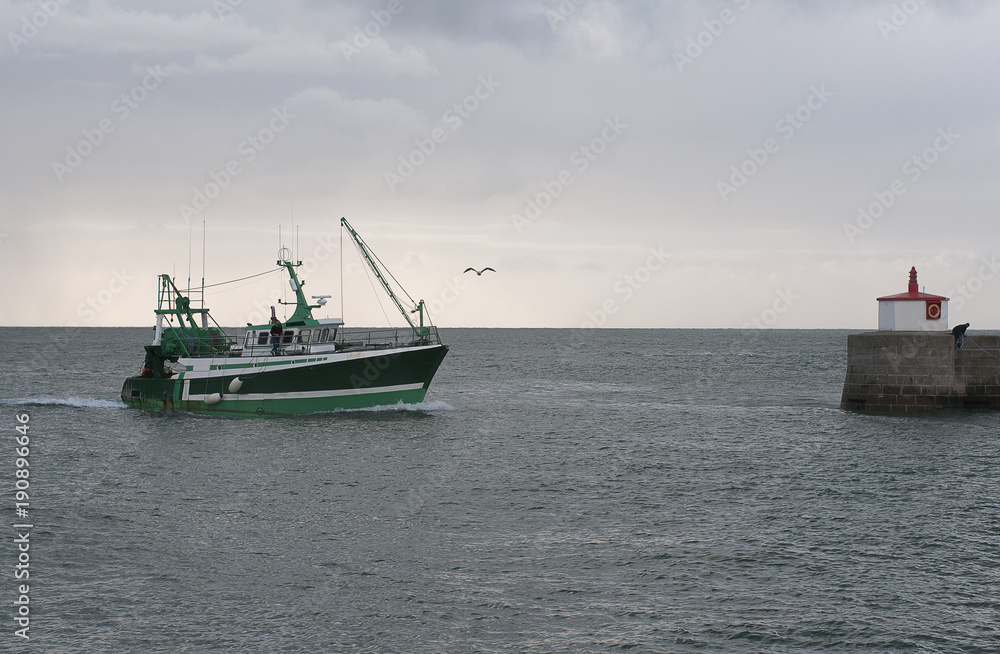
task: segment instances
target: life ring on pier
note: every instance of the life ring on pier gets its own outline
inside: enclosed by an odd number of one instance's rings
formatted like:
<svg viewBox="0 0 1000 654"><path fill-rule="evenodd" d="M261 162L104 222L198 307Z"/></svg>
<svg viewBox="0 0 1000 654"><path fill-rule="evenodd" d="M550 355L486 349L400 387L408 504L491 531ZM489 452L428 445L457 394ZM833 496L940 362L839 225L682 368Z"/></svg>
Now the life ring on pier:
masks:
<svg viewBox="0 0 1000 654"><path fill-rule="evenodd" d="M928 302L926 306L926 315L927 319L932 320L937 320L941 318L941 302Z"/></svg>

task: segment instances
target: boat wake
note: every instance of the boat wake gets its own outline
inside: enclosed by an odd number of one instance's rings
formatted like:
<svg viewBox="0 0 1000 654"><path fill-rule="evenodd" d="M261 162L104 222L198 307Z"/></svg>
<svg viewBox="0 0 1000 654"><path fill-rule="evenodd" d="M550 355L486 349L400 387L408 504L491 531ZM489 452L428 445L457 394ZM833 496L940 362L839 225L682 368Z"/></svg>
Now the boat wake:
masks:
<svg viewBox="0 0 1000 654"><path fill-rule="evenodd" d="M686 357L709 356L715 356L712 352L707 351L697 352L682 352L678 353L672 352L634 352L626 351L625 354L631 356L656 357Z"/></svg>
<svg viewBox="0 0 1000 654"><path fill-rule="evenodd" d="M380 405L371 407L348 409L337 409L333 413L386 412L400 411L421 412L453 411L456 409L445 402L438 400L426 402L406 404L401 402L391 405Z"/></svg>
<svg viewBox="0 0 1000 654"><path fill-rule="evenodd" d="M67 406L79 408L118 409L124 409L128 406L120 400L110 400L90 398L71 397L67 398L60 398L48 396L40 396L42 397L22 398L0 400L0 404L18 406Z"/></svg>

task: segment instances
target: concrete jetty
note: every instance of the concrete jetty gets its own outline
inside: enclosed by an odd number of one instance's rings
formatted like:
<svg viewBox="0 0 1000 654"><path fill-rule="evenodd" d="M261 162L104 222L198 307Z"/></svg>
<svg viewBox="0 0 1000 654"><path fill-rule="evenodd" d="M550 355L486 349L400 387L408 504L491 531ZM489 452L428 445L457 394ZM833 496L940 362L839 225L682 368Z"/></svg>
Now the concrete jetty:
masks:
<svg viewBox="0 0 1000 654"><path fill-rule="evenodd" d="M848 335L848 362L841 403L843 409L903 414L943 408L987 408L1000 409L1000 361L963 339L962 349L956 349L956 338L949 332L894 331L890 332L869 332ZM1000 336L993 335L972 336L979 345L990 353L1000 353Z"/></svg>
<svg viewBox="0 0 1000 654"><path fill-rule="evenodd" d="M947 325L947 298L920 292L917 286L917 271L911 268L908 292L879 298L879 331L848 335L848 362L841 403L842 409L898 414L910 414L945 408L1000 408L1000 335L972 335L961 337L952 334Z"/></svg>

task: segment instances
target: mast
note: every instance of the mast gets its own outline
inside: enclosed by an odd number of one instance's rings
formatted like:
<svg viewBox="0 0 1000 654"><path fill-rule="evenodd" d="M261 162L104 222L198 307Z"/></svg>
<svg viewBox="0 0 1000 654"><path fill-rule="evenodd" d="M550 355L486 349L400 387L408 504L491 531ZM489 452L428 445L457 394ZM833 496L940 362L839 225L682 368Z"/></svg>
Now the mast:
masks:
<svg viewBox="0 0 1000 654"><path fill-rule="evenodd" d="M235 343L215 321L211 316L207 307L195 308L192 304L190 297L182 295L169 275L163 273L160 277L157 308L154 312L157 317L156 330L152 347L163 347L162 352L177 354L185 356L201 356L225 352ZM201 317L201 325L195 316Z"/></svg>
<svg viewBox="0 0 1000 654"><path fill-rule="evenodd" d="M190 298L182 295L169 275L162 274L159 292L158 307L155 311L155 315L175 316L183 329L186 319L192 328L196 329L200 327L195 319L195 314L207 314L208 310L203 307L198 309L191 306Z"/></svg>
<svg viewBox="0 0 1000 654"><path fill-rule="evenodd" d="M295 269L303 264L300 262L295 263L282 259L277 260L277 265L285 267L289 275L291 287L295 293L296 298L295 309L292 315L285 323L288 324L314 319L310 310L323 306L319 304L313 305L309 304L302 289L305 282L298 279ZM279 299L278 303L287 304Z"/></svg>
<svg viewBox="0 0 1000 654"><path fill-rule="evenodd" d="M416 336L421 337L425 336L427 332L423 325L424 304L422 299L419 303L413 301L400 284L400 289L416 307L412 312L406 310L383 274L381 268L385 268L363 240L343 216L340 223L347 231L354 241L362 256L402 315L413 331ZM420 312L419 326L415 324L409 313ZM391 273L386 269L386 273L391 277ZM393 276L394 281L399 284Z"/></svg>

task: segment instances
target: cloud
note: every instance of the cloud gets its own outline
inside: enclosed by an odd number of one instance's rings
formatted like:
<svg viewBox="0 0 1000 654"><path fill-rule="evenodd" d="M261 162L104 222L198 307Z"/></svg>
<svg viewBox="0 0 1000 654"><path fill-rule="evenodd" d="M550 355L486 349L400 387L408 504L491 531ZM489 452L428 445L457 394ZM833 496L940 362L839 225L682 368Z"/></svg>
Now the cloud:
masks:
<svg viewBox="0 0 1000 654"><path fill-rule="evenodd" d="M219 47L245 47L261 41L267 37L263 30L237 22L223 21L205 11L179 16L149 11L128 11L96 2L85 14L72 5L67 5L41 27L24 50L30 51L78 51L103 54L196 52ZM36 3L18 3L7 6L1 17L5 23L20 22L20 17L33 16L39 11Z"/></svg>
<svg viewBox="0 0 1000 654"><path fill-rule="evenodd" d="M219 73L228 71L309 75L351 74L360 75L427 75L436 72L421 48L405 44L395 49L384 38L365 38L363 50L357 58L345 54L345 43L351 43L350 24L335 16L329 24L295 26L262 20L258 24L245 14L218 16L203 10L176 16L163 11L130 10L94 2L85 13L71 6L62 7L52 16L44 18L44 25L28 30L30 37L15 53L30 56L68 56L73 53L102 57L133 54L155 55L159 60L172 59L175 66L192 72ZM12 33L20 34L17 24L38 14L38 4L17 3L0 9L0 21L13 27ZM3 49L1 57L12 54L12 49ZM343 38L330 38L329 34L340 34Z"/></svg>
<svg viewBox="0 0 1000 654"><path fill-rule="evenodd" d="M304 34L287 27L269 35L258 43L237 54L225 57L202 55L197 57L196 66L200 71L215 73L231 71L248 72L285 73L302 75L361 74L374 75L427 75L435 72L425 53L417 48L408 45L394 51L383 38L369 39L362 50L348 42L328 42L320 34ZM350 50L355 51L345 55L345 43Z"/></svg>
<svg viewBox="0 0 1000 654"><path fill-rule="evenodd" d="M2 72L8 102L0 106L6 160L0 171L0 225L7 277L17 277L17 257L32 247L49 248L52 271L38 269L38 285L58 285L68 261L81 268L96 264L73 250L120 251L151 253L156 273L189 249L177 208L234 158L243 170L208 208L210 243L224 243L259 262L271 259L273 226L292 212L305 231L327 229L338 216L357 217L359 228L392 246L416 273L439 265L444 280L470 251L505 269L495 280L498 305L535 293L539 276L574 300L532 296L531 313L508 318L524 324L573 326L643 260L648 247L664 245L677 259L615 317L619 325L676 326L661 308L663 295L683 299L689 324L736 325L770 305L776 288L821 275L821 289L844 301L840 315L825 313L805 287L787 326L865 325L871 297L896 287L899 267L914 258L923 278L967 279L978 253L944 257L940 252L987 246L997 234L990 182L1000 170L1000 94L981 72L1000 67L1000 10L991 4L926 2L886 39L878 26L903 0L636 2L553 0L465 3L401 0L402 10L386 20L388 1L239 3L221 17L208 0L69 2L18 53L3 43ZM901 175L904 162L926 150L949 127L962 136L852 245L841 227ZM517 234L510 219L568 168L575 179L529 229ZM716 186L769 138L781 145L735 194L721 200ZM51 169L107 118L115 127L78 169L59 183ZM125 118L112 107L158 65L167 73L163 83ZM286 108L295 118L250 162L239 146L266 129L274 111ZM776 126L822 86L834 94L786 140ZM16 32L39 7L37 2L0 3L0 25ZM400 157L424 162L405 181L390 190L384 173L400 170ZM629 124L619 140L594 146L608 118ZM704 51L680 73L673 58L697 37ZM720 314L719 302L736 282L751 300ZM474 325L478 314L457 304L447 310L449 322ZM581 171L573 154L595 147L603 151ZM246 263L217 250L218 272ZM28 239L11 227L27 223L42 230ZM456 106L471 108L459 123L444 119ZM1 289L0 303L14 307L22 297ZM476 94L483 78L497 81L496 92ZM721 31L716 20L727 9L737 17ZM977 297L976 311L994 294L992 287ZM71 309L79 304L72 291L63 300ZM435 128L448 136L428 144Z"/></svg>

